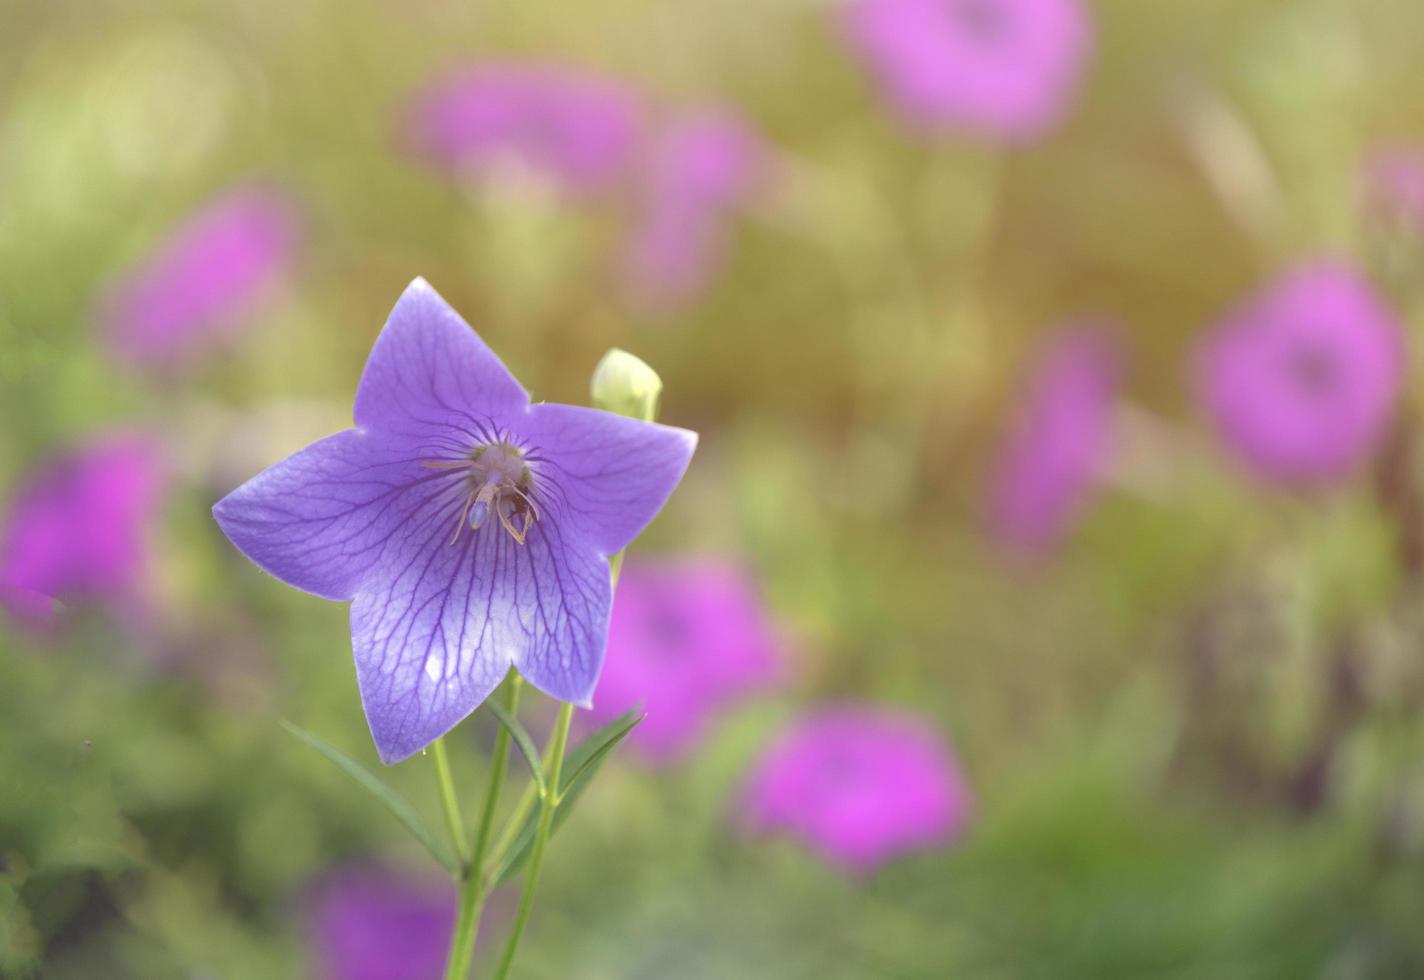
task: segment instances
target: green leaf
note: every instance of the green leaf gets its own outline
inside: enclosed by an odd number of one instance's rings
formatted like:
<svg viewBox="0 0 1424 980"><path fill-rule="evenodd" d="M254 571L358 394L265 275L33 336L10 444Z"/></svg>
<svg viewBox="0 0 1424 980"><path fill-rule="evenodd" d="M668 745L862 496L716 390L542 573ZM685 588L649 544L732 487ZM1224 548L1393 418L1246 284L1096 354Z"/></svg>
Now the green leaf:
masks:
<svg viewBox="0 0 1424 980"><path fill-rule="evenodd" d="M546 791L545 780L538 751L530 735L518 719L496 700L489 699L486 704L513 738L525 760L542 798Z"/></svg>
<svg viewBox="0 0 1424 980"><path fill-rule="evenodd" d="M458 867L409 802L386 785L365 767L322 739L284 719L280 722L284 729L322 754L380 801L432 855L444 867L453 874L458 872Z"/></svg>
<svg viewBox="0 0 1424 980"><path fill-rule="evenodd" d="M565 769L568 775L563 781L557 798L558 806L552 823L551 836L556 833L570 814L583 791L591 782L599 767L611 752L645 716L635 709L627 712L597 730L575 748L565 759ZM492 877L494 887L503 884L518 874L529 858L538 823L539 810L536 806L528 815L520 831Z"/></svg>

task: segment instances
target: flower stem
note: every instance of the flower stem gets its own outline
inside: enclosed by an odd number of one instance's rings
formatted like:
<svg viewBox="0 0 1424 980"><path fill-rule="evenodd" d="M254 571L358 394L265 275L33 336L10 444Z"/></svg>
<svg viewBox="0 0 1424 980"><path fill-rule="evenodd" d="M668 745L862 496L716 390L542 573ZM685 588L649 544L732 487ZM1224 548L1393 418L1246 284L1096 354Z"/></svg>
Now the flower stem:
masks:
<svg viewBox="0 0 1424 980"><path fill-rule="evenodd" d="M483 905L488 893L485 888L482 867L507 763L510 735L502 724L497 732L486 796L476 834L473 856L468 859L461 858L460 898L455 927L447 960L446 980L466 980L473 957ZM517 708L522 678L515 672L505 687L505 706L512 714Z"/></svg>
<svg viewBox="0 0 1424 980"><path fill-rule="evenodd" d="M431 744L438 777L442 807L458 863L463 867L467 861L467 849L468 843L445 747L442 739L438 738Z"/></svg>
<svg viewBox="0 0 1424 980"><path fill-rule="evenodd" d="M502 724L497 734L487 795L477 830L475 846L471 865L478 870L482 866L487 850L498 799L506 770L510 738L510 732ZM512 673L505 691L504 705L511 716L517 712L523 680L519 673Z"/></svg>
<svg viewBox="0 0 1424 980"><path fill-rule="evenodd" d="M524 826L529 813L538 801L537 787L531 779L506 821L499 838L488 852L485 863L487 872L492 872L499 867L503 858Z"/></svg>
<svg viewBox="0 0 1424 980"><path fill-rule="evenodd" d="M573 713L573 704L562 703L550 744L545 756L546 790L542 797L540 815L532 848L525 883L516 918L495 975L498 980L503 980L507 977L532 908L546 845L552 831L554 815L559 802L562 765Z"/></svg>

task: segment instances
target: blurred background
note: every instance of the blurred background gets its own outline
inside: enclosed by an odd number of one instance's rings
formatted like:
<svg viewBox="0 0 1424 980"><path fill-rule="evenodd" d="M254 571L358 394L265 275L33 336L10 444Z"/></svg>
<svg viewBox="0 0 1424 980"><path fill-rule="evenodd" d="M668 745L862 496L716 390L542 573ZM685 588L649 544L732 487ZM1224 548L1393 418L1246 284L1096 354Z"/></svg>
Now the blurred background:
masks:
<svg viewBox="0 0 1424 980"><path fill-rule="evenodd" d="M278 726L288 718L374 768L439 826L431 761L379 768L357 697L345 608L286 588L245 562L209 517L213 502L267 465L350 422L351 397L372 341L407 282L426 276L540 399L586 404L591 370L610 345L636 352L663 375L662 420L702 433L685 483L630 555L598 711L644 704L646 727L613 757L554 843L515 975L531 977L1414 977L1424 975L1424 480L1413 340L1424 314L1424 98L1417 83L1424 12L1414 0L820 0L592 2L0 0L0 976L426 978L440 975L455 892L426 854L349 779ZM448 738L469 814L487 768L494 723L481 711ZM486 917L477 976L511 920L513 895L498 892ZM547 730L550 702L530 694L526 723Z"/></svg>

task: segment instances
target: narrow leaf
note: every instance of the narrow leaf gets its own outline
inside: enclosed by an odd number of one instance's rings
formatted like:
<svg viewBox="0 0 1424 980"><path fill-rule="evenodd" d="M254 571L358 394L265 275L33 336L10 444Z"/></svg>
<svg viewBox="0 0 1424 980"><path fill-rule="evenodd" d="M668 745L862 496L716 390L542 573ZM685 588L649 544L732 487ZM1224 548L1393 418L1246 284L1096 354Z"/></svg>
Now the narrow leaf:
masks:
<svg viewBox="0 0 1424 980"><path fill-rule="evenodd" d="M380 801L432 855L444 867L452 873L457 873L458 867L420 817L411 804L384 783L365 767L335 747L302 728L284 719L280 722L284 729L319 752Z"/></svg>
<svg viewBox="0 0 1424 980"><path fill-rule="evenodd" d="M575 748L564 761L569 776L562 782L558 808L554 814L551 835L556 834L608 755L644 717L637 709L625 713L597 730ZM539 809L535 808L525 820L521 829L492 878L494 886L505 883L520 872L529 858L538 823Z"/></svg>
<svg viewBox="0 0 1424 980"><path fill-rule="evenodd" d="M542 798L546 792L545 780L540 757L532 738L518 719L496 700L490 699L486 704L510 734L525 760Z"/></svg>
<svg viewBox="0 0 1424 980"><path fill-rule="evenodd" d="M635 708L619 716L593 733L570 753L565 762L564 775L558 796L561 801L573 795L571 791L575 783L583 779L586 771L589 779L593 773L588 771L601 765L604 757L645 718L640 709Z"/></svg>

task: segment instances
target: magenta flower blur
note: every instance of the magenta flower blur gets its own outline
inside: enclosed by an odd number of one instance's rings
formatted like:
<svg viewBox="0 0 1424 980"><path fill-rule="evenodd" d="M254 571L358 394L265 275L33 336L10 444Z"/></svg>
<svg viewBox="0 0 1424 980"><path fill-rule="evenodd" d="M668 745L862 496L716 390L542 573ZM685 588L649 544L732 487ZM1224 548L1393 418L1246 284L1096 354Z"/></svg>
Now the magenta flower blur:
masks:
<svg viewBox="0 0 1424 980"><path fill-rule="evenodd" d="M1000 448L991 477L989 527L996 540L1024 553L1040 554L1056 546L1080 515L1099 480L1112 448L1113 417L1121 357L1108 332L1095 325L1075 325L1064 329L1047 347L1031 374L1017 410Z"/></svg>
<svg viewBox="0 0 1424 980"><path fill-rule="evenodd" d="M49 624L54 613L53 599L131 609L142 601L150 555L149 538L166 486L160 450L155 442L138 434L108 434L46 462L12 497L0 547L0 595L13 618L39 626Z"/></svg>
<svg viewBox="0 0 1424 980"><path fill-rule="evenodd" d="M841 705L823 708L797 722L773 744L752 775L745 794L746 820L753 831L786 831L802 840L827 861L857 873L866 873L903 854L951 840L962 830L971 813L970 797L959 768L936 731L916 718L865 706Z"/></svg>
<svg viewBox="0 0 1424 980"><path fill-rule="evenodd" d="M159 247L128 272L107 292L100 309L110 348L119 359L142 365L169 368L187 363L251 324L262 302L267 299L293 257L298 237L297 210L281 192L252 184L232 189L206 205L181 225Z"/></svg>
<svg viewBox="0 0 1424 980"><path fill-rule="evenodd" d="M1261 476L1286 483L1311 484L1344 477L1370 456L1383 439L1394 416L1401 388L1404 341L1400 322L1366 280L1348 265L1330 259L1298 265L1222 319L1203 344L1197 362L1197 387L1202 402L1226 445Z"/></svg>
<svg viewBox="0 0 1424 980"><path fill-rule="evenodd" d="M641 704L647 715L628 739L645 758L655 762L673 762L695 747L718 712L739 698L775 683L779 673L776 636L753 585L739 568L726 562L702 560L682 563L630 562L623 568L612 613L608 653L592 717L599 724Z"/></svg>
<svg viewBox="0 0 1424 980"><path fill-rule="evenodd" d="M1034 139L1058 124L1074 100L1093 44L1092 26L1080 0L850 0L847 23L851 42L866 62L887 96L911 124L928 131L964 131L1015 141Z"/></svg>
<svg viewBox="0 0 1424 980"><path fill-rule="evenodd" d="M355 397L355 427L323 439L259 474L216 504L213 514L228 537L255 564L289 585L327 599L349 601L356 671L365 713L381 759L392 764L423 748L473 711L514 667L532 684L557 699L588 707L604 659L611 599L609 556L623 549L651 521L682 477L696 445L695 433L584 408L531 402L526 392L468 325L424 280L418 279L403 293L372 350Z"/></svg>
<svg viewBox="0 0 1424 980"><path fill-rule="evenodd" d="M641 138L643 112L635 92L616 81L566 68L528 64L488 64L458 70L433 83L418 96L402 121L403 137L410 150L443 171L479 171L515 163L575 191L603 188L620 180L631 166Z"/></svg>
<svg viewBox="0 0 1424 980"><path fill-rule="evenodd" d="M711 113L682 121L661 140L651 164L645 211L634 234L628 259L629 281L636 298L647 306L674 306L691 298L704 287L722 260L726 215L752 195L767 176L768 153L758 136L736 117Z"/></svg>
<svg viewBox="0 0 1424 980"><path fill-rule="evenodd" d="M331 874L313 890L308 915L316 974L321 980L438 980L442 975L455 916L455 890L442 880L417 879L374 867L352 867Z"/></svg>

